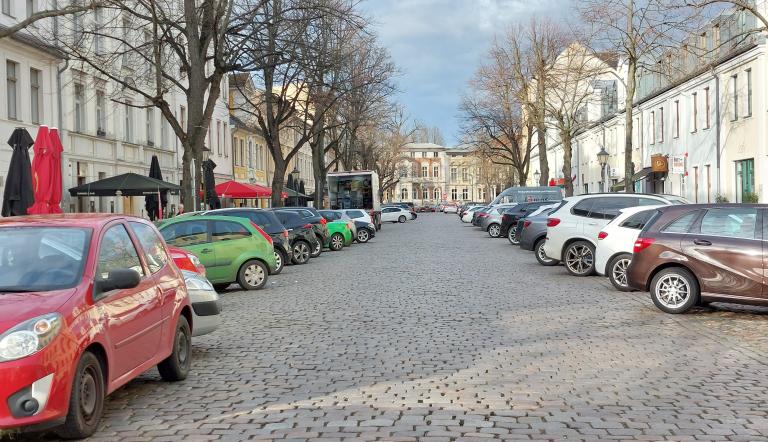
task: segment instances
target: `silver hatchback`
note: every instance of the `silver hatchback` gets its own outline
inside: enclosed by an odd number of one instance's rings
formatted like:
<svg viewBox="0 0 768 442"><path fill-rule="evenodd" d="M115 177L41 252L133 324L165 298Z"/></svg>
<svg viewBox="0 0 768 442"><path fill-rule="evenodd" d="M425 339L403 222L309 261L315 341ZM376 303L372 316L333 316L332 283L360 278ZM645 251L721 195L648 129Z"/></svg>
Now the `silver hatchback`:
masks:
<svg viewBox="0 0 768 442"><path fill-rule="evenodd" d="M481 219L480 226L483 230L488 232L491 237L496 238L500 237L501 233L501 228L502 216L506 209L514 207L518 203L507 203L498 205L492 208L485 217Z"/></svg>

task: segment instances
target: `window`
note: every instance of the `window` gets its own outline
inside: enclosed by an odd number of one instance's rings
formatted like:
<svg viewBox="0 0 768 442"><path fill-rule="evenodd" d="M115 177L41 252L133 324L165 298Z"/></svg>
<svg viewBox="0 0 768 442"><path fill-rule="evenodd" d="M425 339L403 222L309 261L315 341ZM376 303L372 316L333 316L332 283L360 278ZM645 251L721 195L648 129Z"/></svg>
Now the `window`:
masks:
<svg viewBox="0 0 768 442"><path fill-rule="evenodd" d="M422 158L426 158L427 156L427 152L421 152L421 156Z"/></svg>
<svg viewBox="0 0 768 442"><path fill-rule="evenodd" d="M752 114L752 72L751 68L746 70L747 82L747 89L746 112L746 117L750 117Z"/></svg>
<svg viewBox="0 0 768 442"><path fill-rule="evenodd" d="M109 229L104 235L101 241L98 259L96 279L107 279L111 271L119 269L131 269L136 271L143 276L144 272L137 251L130 238L127 231L123 225L118 225Z"/></svg>
<svg viewBox="0 0 768 442"><path fill-rule="evenodd" d="M694 166L693 168L694 174L693 172L694 178L694 202L698 204L699 196L699 170L698 166Z"/></svg>
<svg viewBox="0 0 768 442"><path fill-rule="evenodd" d="M737 84L738 76L739 75L735 74L731 76L731 120L733 121L737 120L739 115L738 110L738 91Z"/></svg>
<svg viewBox="0 0 768 442"><path fill-rule="evenodd" d="M748 208L735 208L721 209L709 209L702 218L700 228L700 233L704 235L720 236L750 239L754 239L757 215L756 209Z"/></svg>
<svg viewBox="0 0 768 442"><path fill-rule="evenodd" d="M102 135L106 135L106 113L105 92L102 90L96 90L96 120L97 134Z"/></svg>
<svg viewBox="0 0 768 442"><path fill-rule="evenodd" d="M590 211L589 218L610 220L614 218L619 214L621 209L638 205L638 199L629 197L606 197L602 198L596 198Z"/></svg>
<svg viewBox="0 0 768 442"><path fill-rule="evenodd" d="M220 157L222 155L221 134L221 121L217 121L216 132L216 138L217 152Z"/></svg>
<svg viewBox="0 0 768 442"><path fill-rule="evenodd" d="M7 117L10 119L18 119L18 63L9 60L6 64L7 88Z"/></svg>
<svg viewBox="0 0 768 442"><path fill-rule="evenodd" d="M468 170L465 166L465 168L462 168L462 181L467 181L468 179Z"/></svg>
<svg viewBox="0 0 768 442"><path fill-rule="evenodd" d="M163 268L169 261L169 259L162 242L152 228L144 224L135 222L130 222L129 224L136 236L143 250L146 263L151 273L154 274Z"/></svg>
<svg viewBox="0 0 768 442"><path fill-rule="evenodd" d="M414 187L414 189L412 189L412 200L414 200L418 199L417 191Z"/></svg>
<svg viewBox="0 0 768 442"><path fill-rule="evenodd" d="M75 131L80 132L84 131L85 127L84 115L85 113L85 105L84 86L80 83L74 83L74 123Z"/></svg>
<svg viewBox="0 0 768 442"><path fill-rule="evenodd" d="M402 188L401 191L401 200L406 200L408 197L408 191L406 188Z"/></svg>
<svg viewBox="0 0 768 442"><path fill-rule="evenodd" d="M149 106L146 110L146 121L147 145L154 145L154 108Z"/></svg>
<svg viewBox="0 0 768 442"><path fill-rule="evenodd" d="M674 134L674 138L678 138L679 136L680 124L680 117L679 100L674 101L675 111L675 119Z"/></svg>
<svg viewBox="0 0 768 442"><path fill-rule="evenodd" d="M94 41L94 50L97 55L103 55L104 53L103 37L100 33L103 28L103 12L101 8L96 8L94 11L94 33L93 37Z"/></svg>
<svg viewBox="0 0 768 442"><path fill-rule="evenodd" d="M467 200L468 198L468 190L467 188L463 188L462 191L462 198L463 200Z"/></svg>
<svg viewBox="0 0 768 442"><path fill-rule="evenodd" d="M32 68L30 71L30 101L31 119L33 123L40 123L41 119L40 115L41 101L41 92L40 94L42 74L40 70Z"/></svg>
<svg viewBox="0 0 768 442"><path fill-rule="evenodd" d="M84 30L83 23L83 13L73 13L72 16L72 25L73 39L73 43L77 45L81 43L83 39ZM74 3L76 4L79 2L75 1Z"/></svg>
<svg viewBox="0 0 768 442"><path fill-rule="evenodd" d="M453 188L452 190L451 188L451 199L453 200L457 200L458 198L458 194L457 189Z"/></svg>
<svg viewBox="0 0 768 442"><path fill-rule="evenodd" d="M254 155L253 148L253 143L250 139L248 142L248 165L249 169L254 167L253 156Z"/></svg>
<svg viewBox="0 0 768 442"><path fill-rule="evenodd" d="M663 108L659 108L659 137L658 139L661 144L664 140L664 110Z"/></svg>
<svg viewBox="0 0 768 442"><path fill-rule="evenodd" d="M576 216L588 217L594 204L594 198L589 198L591 199L586 199L579 202L571 209L571 213Z"/></svg>
<svg viewBox="0 0 768 442"><path fill-rule="evenodd" d="M705 122L704 129L709 129L710 127L710 91L709 87L708 87L704 89L705 99Z"/></svg>
<svg viewBox="0 0 768 442"><path fill-rule="evenodd" d="M415 156L415 152L410 152L410 155L413 159Z"/></svg>
<svg viewBox="0 0 768 442"><path fill-rule="evenodd" d="M125 141L132 142L133 138L133 115L132 100L126 100L125 105L125 120L124 124L125 134Z"/></svg>
<svg viewBox="0 0 768 442"><path fill-rule="evenodd" d="M212 242L216 242L236 240L251 236L250 232L242 225L236 222L222 221L213 221L212 238Z"/></svg>
<svg viewBox="0 0 768 442"><path fill-rule="evenodd" d="M421 176L423 177L427 177L428 175L428 166L422 166L421 169Z"/></svg>
<svg viewBox="0 0 768 442"><path fill-rule="evenodd" d="M174 223L160 230L163 237L168 244L181 247L201 244L209 242L208 235L208 221L188 221L186 222Z"/></svg>
<svg viewBox="0 0 768 442"><path fill-rule="evenodd" d="M122 19L122 42L123 47L119 50L122 50L122 63L124 67L129 67L128 65L129 49L126 42L130 41L129 40L129 36L130 22L128 19Z"/></svg>
<svg viewBox="0 0 768 442"><path fill-rule="evenodd" d="M698 111L697 94L695 91L692 95L692 128L691 132L696 132L697 130L698 116Z"/></svg>
<svg viewBox="0 0 768 442"><path fill-rule="evenodd" d="M689 231L692 224L698 216L700 212L698 211L692 211L680 217L666 226L661 231L665 233L686 233Z"/></svg>
<svg viewBox="0 0 768 442"><path fill-rule="evenodd" d="M429 193L428 189L422 189L422 199L429 199Z"/></svg>
<svg viewBox="0 0 768 442"><path fill-rule="evenodd" d="M706 174L705 174L707 181L707 203L711 203L710 199L711 189L711 182L710 165L705 165Z"/></svg>
<svg viewBox="0 0 768 442"><path fill-rule="evenodd" d="M655 144L656 140L656 124L655 111L651 111L650 116L650 124L651 140L650 144Z"/></svg>
<svg viewBox="0 0 768 442"><path fill-rule="evenodd" d="M27 17L29 17L33 15L36 11L35 2L35 0L26 0L26 13Z"/></svg>
<svg viewBox="0 0 768 442"><path fill-rule="evenodd" d="M754 159L746 159L735 162L736 182L736 202L743 202L753 195L755 190L754 163Z"/></svg>
<svg viewBox="0 0 768 442"><path fill-rule="evenodd" d="M434 158L438 158L438 152L433 152L433 156Z"/></svg>
<svg viewBox="0 0 768 442"><path fill-rule="evenodd" d="M433 174L432 176L436 178L439 177L439 166L433 166Z"/></svg>
<svg viewBox="0 0 768 442"><path fill-rule="evenodd" d="M451 168L451 181L453 182L457 181L458 177L457 170L454 166L454 168Z"/></svg>
<svg viewBox="0 0 768 442"><path fill-rule="evenodd" d="M433 188L433 199L438 200L440 199L441 195L441 193L439 188L435 188L434 190Z"/></svg>
<svg viewBox="0 0 768 442"><path fill-rule="evenodd" d="M9 16L12 16L11 9L11 0L2 0L2 13Z"/></svg>

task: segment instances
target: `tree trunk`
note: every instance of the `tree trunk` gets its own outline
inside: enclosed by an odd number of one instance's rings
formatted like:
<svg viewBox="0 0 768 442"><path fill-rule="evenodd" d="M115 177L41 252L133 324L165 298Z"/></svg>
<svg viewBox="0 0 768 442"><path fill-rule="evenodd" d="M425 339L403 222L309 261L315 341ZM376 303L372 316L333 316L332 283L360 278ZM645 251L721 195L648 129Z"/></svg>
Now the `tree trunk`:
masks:
<svg viewBox="0 0 768 442"><path fill-rule="evenodd" d="M315 208L323 208L324 197L323 198L326 181L325 146L324 148L325 133L322 129L313 139L311 145L313 160L313 172L315 180L315 191L314 202Z"/></svg>
<svg viewBox="0 0 768 442"><path fill-rule="evenodd" d="M537 81L537 117L536 121L537 135L537 142L539 157L539 169L540 173L539 184L541 186L547 186L549 181L549 169L546 142L546 128L544 111L545 107L545 94L543 81Z"/></svg>
<svg viewBox="0 0 768 442"><path fill-rule="evenodd" d="M274 158L274 173L272 183L272 190L271 203L272 207L283 207L283 201L281 196L284 188L286 169L287 163L281 159Z"/></svg>
<svg viewBox="0 0 768 442"><path fill-rule="evenodd" d="M195 193L198 188L193 177L197 175L192 171L193 163L193 155L191 149L184 146L182 146L183 150L182 159L182 184L183 182L182 196L183 212L196 211L195 202Z"/></svg>
<svg viewBox="0 0 768 442"><path fill-rule="evenodd" d="M635 74L636 72L636 60L630 58L628 63L627 90L625 101L625 143L624 150L625 172L625 191L628 193L634 193L634 184L631 177L635 174L632 161L633 157L633 117L632 113L633 107L633 100L636 84Z"/></svg>
<svg viewBox="0 0 768 442"><path fill-rule="evenodd" d="M564 180L565 196L573 196L574 193L572 169L572 141L570 131L562 131L560 133L563 149L563 166L562 170L564 175Z"/></svg>

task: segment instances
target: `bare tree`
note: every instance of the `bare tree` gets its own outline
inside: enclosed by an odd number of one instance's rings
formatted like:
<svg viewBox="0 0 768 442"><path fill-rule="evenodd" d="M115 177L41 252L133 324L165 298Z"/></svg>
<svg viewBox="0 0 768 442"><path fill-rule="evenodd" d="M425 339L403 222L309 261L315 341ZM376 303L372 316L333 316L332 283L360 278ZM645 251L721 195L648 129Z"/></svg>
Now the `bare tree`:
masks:
<svg viewBox="0 0 768 442"><path fill-rule="evenodd" d="M101 5L101 1L95 0L81 4L75 3L67 5L60 9L56 8L39 11L32 13L24 19L11 26L0 28L0 39L11 36L20 31L24 30L31 25L42 20L87 12L95 9Z"/></svg>
<svg viewBox="0 0 768 442"><path fill-rule="evenodd" d="M625 192L635 192L631 178L634 173L632 158L633 148L633 110L639 77L643 70L656 71L663 75L670 76L675 75L668 70L674 63L661 64L657 63L663 53L673 47L678 47L681 39L698 26L698 14L683 8L674 8L669 0L581 0L579 4L581 15L588 27L595 52L608 51L616 56L626 66L626 73L616 78L624 83L625 91L624 107L625 127L624 153L625 171Z"/></svg>

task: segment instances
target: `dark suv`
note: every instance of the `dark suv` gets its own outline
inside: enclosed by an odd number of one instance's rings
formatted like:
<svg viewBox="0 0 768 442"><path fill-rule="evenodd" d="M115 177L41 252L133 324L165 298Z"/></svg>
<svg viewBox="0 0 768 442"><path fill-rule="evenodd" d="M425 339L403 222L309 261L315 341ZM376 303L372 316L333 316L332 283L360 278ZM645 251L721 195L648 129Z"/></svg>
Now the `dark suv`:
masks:
<svg viewBox="0 0 768 442"><path fill-rule="evenodd" d="M520 219L535 211L543 205L550 205L553 203L546 201L540 201L534 202L521 203L506 209L501 218L501 232L500 236L506 236L513 245L519 244L519 240L517 238L517 224Z"/></svg>
<svg viewBox="0 0 768 442"><path fill-rule="evenodd" d="M292 237L291 243L293 251L293 263L302 264L307 262L309 258L314 256L312 252L322 245L314 231L313 225L299 214L291 211L275 210L270 211L284 225L288 232Z"/></svg>
<svg viewBox="0 0 768 442"><path fill-rule="evenodd" d="M634 245L633 256L628 272L628 283L630 287L649 292L654 303L659 309L668 313L683 313L698 304L714 301L748 304L768 304L768 286L765 277L768 266L768 205L742 204L703 204L664 207L657 209L657 214L648 221Z"/></svg>
<svg viewBox="0 0 768 442"><path fill-rule="evenodd" d="M312 251L312 257L316 257L320 255L324 244L328 243L330 235L327 226L327 220L321 215L317 209L309 207L281 207L272 209L273 210L291 211L298 214L309 223L314 227L312 227L319 241L319 246Z"/></svg>

